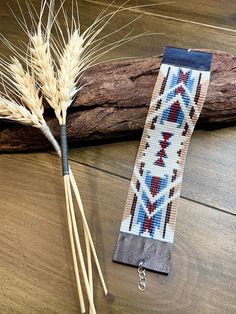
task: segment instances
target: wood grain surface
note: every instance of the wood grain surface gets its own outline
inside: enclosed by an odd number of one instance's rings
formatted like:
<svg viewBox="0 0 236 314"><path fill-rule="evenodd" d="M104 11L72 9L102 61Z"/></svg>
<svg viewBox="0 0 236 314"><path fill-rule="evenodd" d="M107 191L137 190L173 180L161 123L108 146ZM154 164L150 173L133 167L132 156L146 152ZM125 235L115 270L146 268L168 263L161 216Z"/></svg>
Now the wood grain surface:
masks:
<svg viewBox="0 0 236 314"><path fill-rule="evenodd" d="M232 313L235 309L234 297L236 287L232 277L236 261L234 252L236 243L235 224L232 215L186 200L181 200L177 226L174 252L172 258L170 276L163 276L148 272L148 289L144 294L137 291L137 269L112 263L111 258L116 240L129 183L129 179L124 179L87 166L79 165L73 162L72 167L79 185L92 232L110 291L108 298L104 298L98 281L95 282L95 291L98 313L169 313ZM1 215L1 296L0 309L5 313L78 313L78 306L73 279L73 271L67 234L65 211L63 200L63 188L60 176L60 164L55 156L47 154L22 154L14 157L4 154L0 158L1 167L8 168L1 185L2 196L0 201ZM17 194L13 197L11 189L17 181Z"/></svg>
<svg viewBox="0 0 236 314"><path fill-rule="evenodd" d="M236 272L235 245L236 241L235 218L236 207L235 194L236 187L235 142L235 127L225 129L195 131L191 144L185 171L182 194L177 221L175 244L171 264L170 276L163 276L148 272L148 288L143 294L137 290L137 269L112 263L112 257L126 198L136 152L139 141L135 140L98 146L77 147L70 150L71 165L80 188L89 223L110 293L105 299L96 274L95 277L95 300L99 314L139 314L143 313L198 314L234 314L236 310ZM0 314L23 314L46 313L71 314L79 312L67 226L63 187L59 161L51 152L8 155L0 155L0 169L1 173L0 190ZM236 54L235 18L236 3L212 0L207 1L181 0L174 4L148 10L152 12L188 20L184 22L145 14L135 26L138 32L145 30L165 32L165 36L145 37L111 53L109 57L132 56L150 56L160 54L164 46L169 45L210 48L224 50ZM1 18L0 31L15 41L25 39L10 13L5 2L0 2L0 14ZM105 5L80 0L81 18L82 22L86 27ZM126 11L109 28L116 27L138 15L138 13ZM200 23L206 23L230 29L226 30L209 27ZM16 8L16 1L10 0L10 6ZM130 4L134 5L141 2L131 0ZM32 2L39 6L40 0ZM195 20L200 24L194 24L190 22ZM116 33L112 39L119 38ZM2 46L2 52L8 54ZM66 1L69 7L71 1Z"/></svg>

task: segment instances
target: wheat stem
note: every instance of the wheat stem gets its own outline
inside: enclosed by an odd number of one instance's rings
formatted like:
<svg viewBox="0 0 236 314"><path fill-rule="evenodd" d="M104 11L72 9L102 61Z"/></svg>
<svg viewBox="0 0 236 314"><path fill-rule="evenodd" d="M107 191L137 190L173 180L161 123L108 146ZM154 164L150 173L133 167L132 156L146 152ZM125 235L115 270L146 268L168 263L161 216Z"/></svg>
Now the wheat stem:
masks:
<svg viewBox="0 0 236 314"><path fill-rule="evenodd" d="M86 290L87 295L91 309L93 314L96 314L95 305L94 307L93 297L91 293L88 277L86 269L82 251L80 243L77 225L75 215L73 203L71 195L70 180L68 175L64 175L64 179L65 189L67 189L69 197L70 211L73 228L75 240L76 245L81 268Z"/></svg>
<svg viewBox="0 0 236 314"><path fill-rule="evenodd" d="M77 202L79 205L79 207L81 215L89 241L94 258L96 265L102 285L105 294L106 296L108 292L103 275L101 269L98 258L96 252L91 235L87 222L84 210L83 211L83 206L79 191L77 187L75 179L72 172L70 172L70 180L73 188L76 192L75 194Z"/></svg>
<svg viewBox="0 0 236 314"><path fill-rule="evenodd" d="M76 246L78 255L80 261L80 265L82 272L83 277L86 291L92 313L96 313L96 312L93 301L93 297L91 293L88 277L86 269L83 255L80 243L79 236L76 219L74 209L70 184L70 180L69 177L70 171L68 157L67 137L66 126L65 122L63 119L63 124L61 124L61 139L62 161L62 168L64 180L65 187L68 191L70 210L71 217Z"/></svg>
<svg viewBox="0 0 236 314"><path fill-rule="evenodd" d="M81 313L85 313L85 307L82 289L80 279L78 268L77 258L76 253L74 240L73 231L72 221L71 216L71 212L69 196L68 184L66 179L64 178L65 195L67 212L68 226L70 239L72 252L72 256L74 265L74 269L77 287L79 298L80 303Z"/></svg>

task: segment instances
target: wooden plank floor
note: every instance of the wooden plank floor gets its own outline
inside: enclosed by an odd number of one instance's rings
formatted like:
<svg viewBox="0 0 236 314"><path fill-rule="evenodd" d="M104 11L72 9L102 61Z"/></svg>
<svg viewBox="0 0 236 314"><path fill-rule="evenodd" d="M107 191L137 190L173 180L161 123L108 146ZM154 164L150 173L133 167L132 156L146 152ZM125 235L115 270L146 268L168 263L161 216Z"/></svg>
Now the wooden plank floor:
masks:
<svg viewBox="0 0 236 314"><path fill-rule="evenodd" d="M148 272L148 288L143 294L137 290L137 269L112 263L112 256L118 233L135 157L139 142L134 140L70 149L71 164L80 188L89 222L110 293L105 299L96 274L95 279L95 296L98 313L107 314L175 313L180 314L236 313L236 257L235 253L236 247L235 217L236 211L236 126L213 131L199 130L194 132L187 159L176 230L175 245L172 258L170 276L163 276ZM79 313L68 234L64 200L63 185L60 174L60 164L56 156L50 152L7 155L0 155L0 169L1 173L0 192L0 313L69 313ZM212 0L206 1L180 0L175 3L158 7L142 7L145 14L135 25L136 31L165 32L163 36L144 37L110 53L110 58L125 56L131 57L155 55L161 53L166 45L184 46L194 48L211 48L225 50L236 54L235 13L236 3ZM0 31L14 41L24 38L5 3L0 2ZM98 1L80 1L81 19L86 27L106 5ZM140 14L133 11L125 11L108 28L110 32ZM129 1L131 5L157 2L157 1ZM9 4L15 9L16 4L13 0ZM123 1L117 0L113 5L119 5ZM118 34L114 34L113 40L119 39ZM32 2L38 7L40 0ZM6 49L1 45L3 53L7 54Z"/></svg>

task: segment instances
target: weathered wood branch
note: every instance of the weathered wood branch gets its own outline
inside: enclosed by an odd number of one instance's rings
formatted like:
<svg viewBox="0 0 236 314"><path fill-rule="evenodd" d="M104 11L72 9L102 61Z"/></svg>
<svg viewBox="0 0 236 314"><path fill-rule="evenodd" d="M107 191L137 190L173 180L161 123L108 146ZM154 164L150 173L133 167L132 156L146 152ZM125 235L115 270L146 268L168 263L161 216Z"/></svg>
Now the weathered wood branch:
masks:
<svg viewBox="0 0 236 314"><path fill-rule="evenodd" d="M144 123L153 89L159 69L162 56L150 58L138 59L96 66L89 70L83 78L83 83L89 83L89 85L83 89L75 100L69 111L68 120L68 137L70 142L79 142L88 140L121 137L122 136L129 136L142 130ZM206 101L199 120L200 125L221 125L228 122L236 122L236 57L225 52L214 51L211 80ZM21 151L47 148L51 146L37 129L27 127L7 122L0 122L0 151ZM59 139L59 127L51 109L46 104L45 116L47 121L55 136Z"/></svg>

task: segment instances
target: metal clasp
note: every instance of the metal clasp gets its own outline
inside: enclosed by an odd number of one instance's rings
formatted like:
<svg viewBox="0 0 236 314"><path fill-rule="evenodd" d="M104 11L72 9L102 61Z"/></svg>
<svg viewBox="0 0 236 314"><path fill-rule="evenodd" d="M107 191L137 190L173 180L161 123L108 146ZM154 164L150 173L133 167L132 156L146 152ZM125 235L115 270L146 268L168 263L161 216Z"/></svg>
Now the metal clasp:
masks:
<svg viewBox="0 0 236 314"><path fill-rule="evenodd" d="M143 268L144 261L142 261L139 263L138 270L139 280L138 287L140 291L144 291L146 288L146 272L144 266Z"/></svg>

